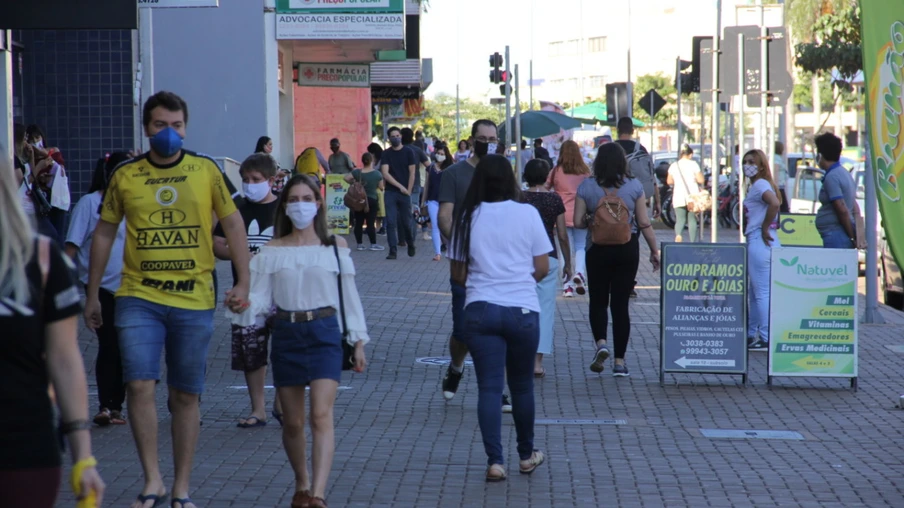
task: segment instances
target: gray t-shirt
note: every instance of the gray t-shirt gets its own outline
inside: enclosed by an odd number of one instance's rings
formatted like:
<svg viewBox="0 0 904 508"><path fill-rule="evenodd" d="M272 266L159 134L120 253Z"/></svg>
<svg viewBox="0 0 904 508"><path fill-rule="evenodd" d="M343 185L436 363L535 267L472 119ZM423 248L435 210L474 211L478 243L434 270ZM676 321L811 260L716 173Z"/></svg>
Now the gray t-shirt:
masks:
<svg viewBox="0 0 904 508"><path fill-rule="evenodd" d="M634 216L636 201L644 196L644 192L642 184L636 178L627 178L622 185L618 188L616 193L624 202L630 213L632 226L632 232L637 233L637 228L636 221ZM598 203L601 198L605 196L605 191L599 185L594 178L587 178L578 187L576 195L585 201L589 213L595 212ZM591 231L588 227L586 247L588 250L593 244ZM611 192L613 188L606 189Z"/></svg>
<svg viewBox="0 0 904 508"><path fill-rule="evenodd" d="M354 164L349 155L344 152L340 151L337 153L329 155L328 163L332 174L346 174L351 172L354 168Z"/></svg>
<svg viewBox="0 0 904 508"><path fill-rule="evenodd" d="M421 173L421 167L429 166L430 162L430 159L422 149L412 142L412 144L406 145L414 151L416 163L415 184L414 183L415 188L422 188Z"/></svg>
<svg viewBox="0 0 904 508"><path fill-rule="evenodd" d="M835 164L825 175L818 198L821 204L815 219L815 225L821 234L843 228L839 220L832 203L839 199L843 199L849 213L849 221L853 223L853 213L856 201L856 186L850 173L840 164Z"/></svg>
<svg viewBox="0 0 904 508"><path fill-rule="evenodd" d="M452 202L456 210L461 207L477 168L465 160L455 163L443 171L443 177L441 181L439 196L439 203L445 203Z"/></svg>

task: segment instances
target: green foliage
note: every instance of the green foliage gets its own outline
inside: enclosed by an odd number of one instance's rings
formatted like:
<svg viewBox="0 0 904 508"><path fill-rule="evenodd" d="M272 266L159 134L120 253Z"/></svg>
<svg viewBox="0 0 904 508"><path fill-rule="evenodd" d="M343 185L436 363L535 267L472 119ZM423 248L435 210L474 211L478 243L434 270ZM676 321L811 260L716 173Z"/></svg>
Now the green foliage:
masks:
<svg viewBox="0 0 904 508"><path fill-rule="evenodd" d="M796 45L796 65L804 70L821 76L836 67L846 83L862 69L860 9L857 4L853 3L831 13L819 17L812 26L811 32L814 40Z"/></svg>
<svg viewBox="0 0 904 508"><path fill-rule="evenodd" d="M426 136L435 136L453 145L457 144L456 133L456 101L454 96L439 94L432 100L425 100L425 114L415 127L422 130ZM504 121L504 110L502 111L496 106L462 98L460 102L461 126L461 136L465 138L469 137L471 124L478 119L486 118L500 124Z"/></svg>
<svg viewBox="0 0 904 508"><path fill-rule="evenodd" d="M674 78L661 72L638 76L633 85L635 101L641 99L650 89L654 89L666 101L666 105L658 112L653 121L654 126L674 128L677 124L677 91L675 87ZM634 106L634 117L649 126L651 121L649 116L637 101Z"/></svg>
<svg viewBox="0 0 904 508"><path fill-rule="evenodd" d="M849 5L856 4L856 0L786 0L786 22L791 28L793 41L798 43L803 42L813 42L816 24L824 14L838 11Z"/></svg>

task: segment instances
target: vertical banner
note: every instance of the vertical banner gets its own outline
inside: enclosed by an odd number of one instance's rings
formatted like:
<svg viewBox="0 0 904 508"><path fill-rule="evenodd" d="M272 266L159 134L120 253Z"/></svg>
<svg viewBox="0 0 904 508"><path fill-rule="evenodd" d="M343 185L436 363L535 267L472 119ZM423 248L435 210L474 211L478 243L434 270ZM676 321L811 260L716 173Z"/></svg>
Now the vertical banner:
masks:
<svg viewBox="0 0 904 508"><path fill-rule="evenodd" d="M855 249L789 248L773 248L772 253L770 323L769 376L857 377L858 339L857 296L858 254Z"/></svg>
<svg viewBox="0 0 904 508"><path fill-rule="evenodd" d="M904 3L899 1L877 0L860 0L863 67L867 94L867 119L872 169L875 173L878 202L882 217L891 218L904 216L904 205L900 181L904 166L904 92ZM884 220L884 226L887 240L898 266L904 266L904 220Z"/></svg>
<svg viewBox="0 0 904 508"><path fill-rule="evenodd" d="M344 180L343 175L337 175L329 174L325 176L326 184L325 202L327 215L327 226L332 234L344 235L349 233L349 211L344 202L344 197L350 185Z"/></svg>
<svg viewBox="0 0 904 508"><path fill-rule="evenodd" d="M747 267L745 246L737 244L701 244L667 243L662 246L661 305L661 357L660 382L664 384L664 372L682 372L732 374L743 375L746 383L747 363L746 312Z"/></svg>

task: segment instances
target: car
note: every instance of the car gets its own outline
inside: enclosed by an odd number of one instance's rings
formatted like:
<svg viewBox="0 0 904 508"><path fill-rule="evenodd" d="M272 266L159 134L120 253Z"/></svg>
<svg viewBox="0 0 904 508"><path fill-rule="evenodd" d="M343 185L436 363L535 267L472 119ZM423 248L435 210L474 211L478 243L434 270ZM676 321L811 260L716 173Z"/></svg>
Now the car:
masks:
<svg viewBox="0 0 904 508"><path fill-rule="evenodd" d="M678 153L674 151L656 151L651 154L651 158L654 166L655 167L664 162L670 165L678 160ZM700 158L698 153L695 152L692 159L702 167Z"/></svg>

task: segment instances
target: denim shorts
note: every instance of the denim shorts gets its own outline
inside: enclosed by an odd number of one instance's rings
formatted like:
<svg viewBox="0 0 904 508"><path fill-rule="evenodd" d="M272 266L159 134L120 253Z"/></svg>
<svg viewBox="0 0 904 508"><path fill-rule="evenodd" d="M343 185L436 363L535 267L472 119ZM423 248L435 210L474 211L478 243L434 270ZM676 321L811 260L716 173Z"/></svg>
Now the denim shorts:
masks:
<svg viewBox="0 0 904 508"><path fill-rule="evenodd" d="M465 332L464 321L464 306L466 299L466 288L450 280L452 299L452 310L453 328L452 337L459 341L463 341Z"/></svg>
<svg viewBox="0 0 904 508"><path fill-rule="evenodd" d="M343 352L341 343L343 339L336 315L311 321L293 323L280 319L272 319L271 330L272 343L270 355L272 375L275 387L306 386L317 379L330 379L340 382L341 378Z"/></svg>
<svg viewBox="0 0 904 508"><path fill-rule="evenodd" d="M167 384L175 389L192 394L202 394L204 387L208 349L213 330L214 309L206 310L193 310L176 308L133 297L116 298L115 325L118 332L123 365L123 381L160 380L160 357L164 350L167 369Z"/></svg>

